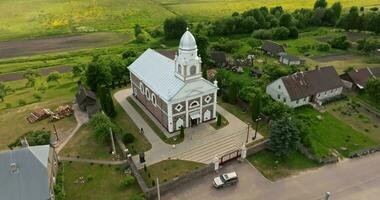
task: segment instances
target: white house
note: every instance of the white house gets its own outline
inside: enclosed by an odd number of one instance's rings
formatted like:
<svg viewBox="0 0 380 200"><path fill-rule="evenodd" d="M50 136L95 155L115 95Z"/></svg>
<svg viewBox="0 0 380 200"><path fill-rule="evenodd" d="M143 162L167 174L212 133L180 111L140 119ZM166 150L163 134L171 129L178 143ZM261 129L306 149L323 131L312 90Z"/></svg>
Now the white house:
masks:
<svg viewBox="0 0 380 200"><path fill-rule="evenodd" d="M202 78L201 59L198 55L198 50L194 36L187 30L181 38L178 50L173 59L151 49L147 50L132 63L129 67L131 82L134 95L170 133L178 130L182 127L190 127L216 118L217 90L217 82L212 83Z"/></svg>
<svg viewBox="0 0 380 200"><path fill-rule="evenodd" d="M296 56L286 55L282 55L279 60L280 63L287 65L302 65L306 62L305 61L301 59Z"/></svg>
<svg viewBox="0 0 380 200"><path fill-rule="evenodd" d="M266 93L271 96L274 100L283 102L291 107L297 107L311 103L321 105L325 101L340 95L343 89L343 84L336 71L333 66L318 68L317 69L305 72L300 72L280 78L268 85L266 89Z"/></svg>

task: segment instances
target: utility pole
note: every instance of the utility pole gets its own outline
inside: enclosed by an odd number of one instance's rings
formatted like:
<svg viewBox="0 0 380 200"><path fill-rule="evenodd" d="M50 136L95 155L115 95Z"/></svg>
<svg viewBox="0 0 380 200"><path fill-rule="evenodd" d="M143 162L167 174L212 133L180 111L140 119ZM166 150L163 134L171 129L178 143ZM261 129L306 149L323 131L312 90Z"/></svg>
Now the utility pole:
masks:
<svg viewBox="0 0 380 200"><path fill-rule="evenodd" d="M249 135L249 133L250 123L247 123L248 128L247 126L247 132L246 143L248 143Z"/></svg>
<svg viewBox="0 0 380 200"><path fill-rule="evenodd" d="M160 200L160 187L159 189L160 185L159 187L159 180L157 176L156 178L157 192L157 196L158 200Z"/></svg>
<svg viewBox="0 0 380 200"><path fill-rule="evenodd" d="M57 130L55 124L53 123L54 132L57 140L57 143L59 139L58 136Z"/></svg>
<svg viewBox="0 0 380 200"><path fill-rule="evenodd" d="M328 200L331 194L330 192L326 192L325 195L325 200Z"/></svg>
<svg viewBox="0 0 380 200"><path fill-rule="evenodd" d="M112 129L113 128L109 128L111 138L112 146L113 149L112 154L115 154L116 152L114 140Z"/></svg>
<svg viewBox="0 0 380 200"><path fill-rule="evenodd" d="M255 140L257 136L258 124L261 119L260 117L256 119L255 122L256 122L255 135L254 134L253 140Z"/></svg>

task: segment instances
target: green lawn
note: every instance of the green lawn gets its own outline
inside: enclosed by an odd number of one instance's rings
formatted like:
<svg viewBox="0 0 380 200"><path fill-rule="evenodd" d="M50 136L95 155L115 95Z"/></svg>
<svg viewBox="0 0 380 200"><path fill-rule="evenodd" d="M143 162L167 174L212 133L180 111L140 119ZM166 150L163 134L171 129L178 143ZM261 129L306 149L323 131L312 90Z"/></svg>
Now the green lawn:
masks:
<svg viewBox="0 0 380 200"><path fill-rule="evenodd" d="M270 180L274 181L288 176L293 175L305 170L321 166L319 164L309 159L298 151L292 152L287 158L277 157L271 152L267 150L262 151L247 157L248 161L258 169L264 176Z"/></svg>
<svg viewBox="0 0 380 200"><path fill-rule="evenodd" d="M183 140L184 139L178 136L175 136L168 138L166 136L158 126L136 103L131 97L128 97L127 99L128 101L132 106L141 116L148 124L153 130L161 139L163 141L168 144L178 144L182 142Z"/></svg>
<svg viewBox="0 0 380 200"><path fill-rule="evenodd" d="M220 115L221 117L221 124L219 127L217 124L217 119L213 122L209 124L213 127L213 128L217 130L222 128L228 125L229 123L227 119L222 115Z"/></svg>
<svg viewBox="0 0 380 200"><path fill-rule="evenodd" d="M139 129L129 116L120 105L117 101L114 101L115 108L117 115L113 120L115 124L116 124L121 127L124 131L125 132L133 134L136 138L134 142L130 144L127 144L127 146L130 151L133 155L138 153L147 151L151 149L151 145L147 139L142 135L140 134Z"/></svg>
<svg viewBox="0 0 380 200"><path fill-rule="evenodd" d="M96 165L98 164L91 165L87 163L75 163L63 162L64 166L64 188L66 195L66 199L73 200L108 200L131 199L137 198L138 196L142 196L140 189L137 182L130 186L126 189L120 189L119 187L120 183L123 179L124 175L123 171L123 167L119 166L118 167L105 165ZM77 183L79 177L84 177L84 179L88 179L88 177L92 177L92 180L88 181L85 181L85 183Z"/></svg>
<svg viewBox="0 0 380 200"><path fill-rule="evenodd" d="M370 107L371 105L371 108L380 113L380 102L375 102L373 98L372 98L367 94L364 93L364 94L357 95L357 98L356 99L361 101L369 105Z"/></svg>
<svg viewBox="0 0 380 200"><path fill-rule="evenodd" d="M345 122L338 119L328 112L320 113L310 107L301 107L296 109L296 115L300 116L309 127L309 133L308 135L310 143L311 149L316 156L320 157L324 157L330 155L334 151L336 151L343 155L347 157L350 153L364 148L372 146L378 143L366 135L356 130L351 127Z"/></svg>
<svg viewBox="0 0 380 200"><path fill-rule="evenodd" d="M165 160L148 167L146 173L144 169L141 169L140 172L149 187L153 186L153 181L155 181L157 176L159 179L160 183L168 181L174 178L185 174L192 170L200 168L206 165L199 163L190 161L178 160Z"/></svg>
<svg viewBox="0 0 380 200"><path fill-rule="evenodd" d="M111 155L112 148L111 144L100 144L96 139L89 126L86 124L81 127L78 131L65 146L60 153L61 156L74 157L80 156L80 158L100 160L112 160L112 153Z"/></svg>

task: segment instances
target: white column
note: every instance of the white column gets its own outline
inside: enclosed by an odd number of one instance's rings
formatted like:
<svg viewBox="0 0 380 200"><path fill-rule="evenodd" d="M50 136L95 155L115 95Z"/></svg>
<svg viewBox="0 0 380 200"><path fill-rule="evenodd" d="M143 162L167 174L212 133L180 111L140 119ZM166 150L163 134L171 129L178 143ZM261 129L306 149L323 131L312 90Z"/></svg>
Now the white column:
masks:
<svg viewBox="0 0 380 200"><path fill-rule="evenodd" d="M172 109L172 105L171 103L167 103L167 107L168 113L167 111L168 123L168 128L169 132L173 132L173 124Z"/></svg>
<svg viewBox="0 0 380 200"><path fill-rule="evenodd" d="M214 97L213 112L213 118L214 118L218 117L216 116L216 112L217 98L217 92L214 92Z"/></svg>
<svg viewBox="0 0 380 200"><path fill-rule="evenodd" d="M185 102L185 106L186 110L185 108L186 112L185 111L186 118L185 127L189 127L189 120L188 105L188 100L187 98Z"/></svg>
<svg viewBox="0 0 380 200"><path fill-rule="evenodd" d="M219 167L219 158L216 156L214 159L213 164L214 162L214 170L217 171L218 171Z"/></svg>
<svg viewBox="0 0 380 200"><path fill-rule="evenodd" d="M204 122L203 121L203 96L200 96L200 123Z"/></svg>

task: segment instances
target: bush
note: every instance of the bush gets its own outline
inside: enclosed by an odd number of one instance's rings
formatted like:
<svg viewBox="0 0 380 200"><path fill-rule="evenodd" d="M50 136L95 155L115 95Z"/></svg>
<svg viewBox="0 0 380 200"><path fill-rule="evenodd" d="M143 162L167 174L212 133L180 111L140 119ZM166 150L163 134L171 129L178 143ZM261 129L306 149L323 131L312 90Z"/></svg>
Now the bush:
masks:
<svg viewBox="0 0 380 200"><path fill-rule="evenodd" d="M7 108L11 108L12 106L12 104L10 103L6 103L5 106Z"/></svg>
<svg viewBox="0 0 380 200"><path fill-rule="evenodd" d="M145 197L141 194L134 194L131 198L131 200L145 200Z"/></svg>
<svg viewBox="0 0 380 200"><path fill-rule="evenodd" d="M252 33L252 37L258 39L272 39L273 35L273 34L271 30L264 29L261 29L257 30Z"/></svg>
<svg viewBox="0 0 380 200"><path fill-rule="evenodd" d="M317 51L326 52L330 51L330 45L327 43L319 43L315 45L315 48Z"/></svg>
<svg viewBox="0 0 380 200"><path fill-rule="evenodd" d="M40 94L38 93L34 93L33 96L37 101L40 101L42 98Z"/></svg>
<svg viewBox="0 0 380 200"><path fill-rule="evenodd" d="M347 50L350 46L351 45L349 41L348 41L346 36L339 36L328 42L331 46L333 48L344 50Z"/></svg>
<svg viewBox="0 0 380 200"><path fill-rule="evenodd" d="M180 136L183 140L184 136L184 128L185 127L181 126L180 131Z"/></svg>
<svg viewBox="0 0 380 200"><path fill-rule="evenodd" d="M125 59L131 57L136 57L137 55L137 53L135 51L131 50L126 50L126 51L122 53L122 58Z"/></svg>
<svg viewBox="0 0 380 200"><path fill-rule="evenodd" d="M25 134L9 145L7 145L11 148L18 146L21 146L21 138L22 140L25 136L30 146L41 145L45 145L50 144L51 131L38 130L36 131L30 131Z"/></svg>
<svg viewBox="0 0 380 200"><path fill-rule="evenodd" d="M124 133L122 137L123 142L129 144L129 143L133 143L135 140L135 136L129 133Z"/></svg>
<svg viewBox="0 0 380 200"><path fill-rule="evenodd" d="M97 140L101 142L110 141L109 138L110 137L109 134L110 134L109 129L111 128L114 134L120 134L121 129L111 122L110 118L106 116L107 115L100 113L98 113L91 117L89 124L91 129L94 133Z"/></svg>
<svg viewBox="0 0 380 200"><path fill-rule="evenodd" d="M120 183L120 189L125 189L129 187L131 185L135 183L135 178L133 176L127 175Z"/></svg>
<svg viewBox="0 0 380 200"><path fill-rule="evenodd" d="M289 34L290 32L288 28L284 27L277 27L279 28L274 28L273 31L273 39L278 40L285 40L289 38Z"/></svg>
<svg viewBox="0 0 380 200"><path fill-rule="evenodd" d="M217 116L217 125L218 127L221 126L221 122L222 120L221 121L221 117L222 119L221 114L218 113Z"/></svg>
<svg viewBox="0 0 380 200"><path fill-rule="evenodd" d="M145 43L147 40L146 36L143 34L139 34L138 36L137 34L136 41L136 42L141 43Z"/></svg>
<svg viewBox="0 0 380 200"><path fill-rule="evenodd" d="M295 27L291 27L289 30L289 38L293 39L297 39L299 36L299 32L297 28Z"/></svg>
<svg viewBox="0 0 380 200"><path fill-rule="evenodd" d="M21 106L22 106L26 105L26 101L22 99L19 99L18 101L18 105Z"/></svg>

